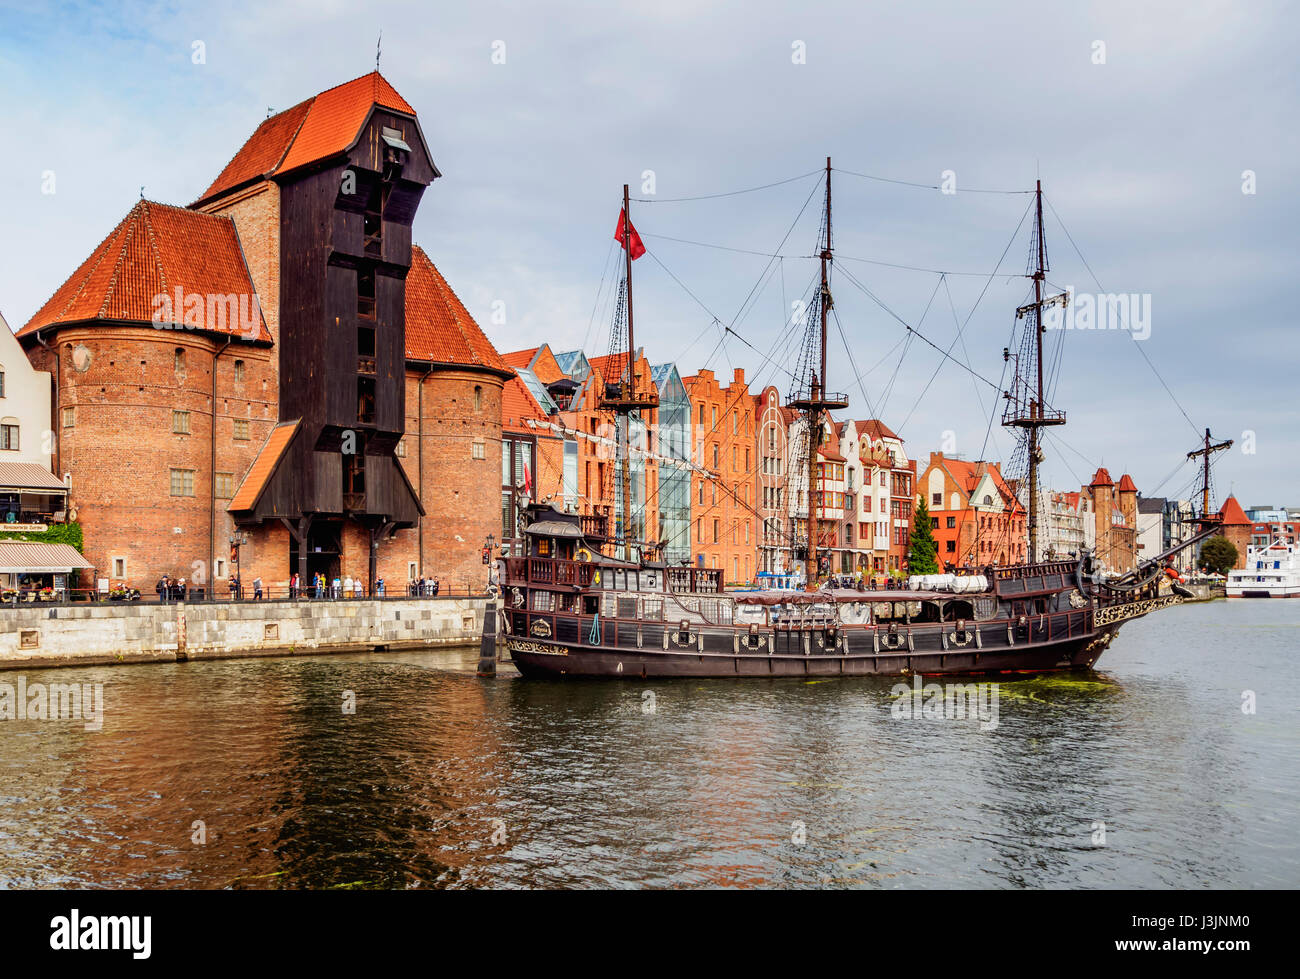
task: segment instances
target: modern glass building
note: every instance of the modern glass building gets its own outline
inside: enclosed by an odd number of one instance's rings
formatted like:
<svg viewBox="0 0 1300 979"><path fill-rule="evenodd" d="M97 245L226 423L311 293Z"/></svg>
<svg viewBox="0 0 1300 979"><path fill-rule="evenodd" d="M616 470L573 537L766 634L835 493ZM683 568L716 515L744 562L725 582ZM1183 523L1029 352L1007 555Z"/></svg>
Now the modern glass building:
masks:
<svg viewBox="0 0 1300 979"><path fill-rule="evenodd" d="M663 364L652 367L651 373L660 397L658 432L654 441L653 449L659 457L659 481L657 505L661 539L666 542L664 558L670 564L690 563L691 495L690 436L691 429L690 400L675 364Z"/></svg>

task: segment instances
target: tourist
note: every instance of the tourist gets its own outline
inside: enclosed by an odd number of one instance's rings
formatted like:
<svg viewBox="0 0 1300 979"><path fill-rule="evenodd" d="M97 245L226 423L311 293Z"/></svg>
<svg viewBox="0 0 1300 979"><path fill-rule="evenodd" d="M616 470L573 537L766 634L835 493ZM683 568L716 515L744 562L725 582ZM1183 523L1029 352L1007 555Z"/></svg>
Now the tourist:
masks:
<svg viewBox="0 0 1300 979"><path fill-rule="evenodd" d="M341 580L336 574L332 580L332 597L336 600L341 597Z"/></svg>
<svg viewBox="0 0 1300 979"><path fill-rule="evenodd" d="M381 576L376 579L375 588L375 593L377 597L384 597L385 593L385 585L384 580Z"/></svg>
<svg viewBox="0 0 1300 979"><path fill-rule="evenodd" d="M256 576L253 583L255 601L261 601L263 596L263 584L260 576Z"/></svg>
<svg viewBox="0 0 1300 979"><path fill-rule="evenodd" d="M437 596L439 592L440 584L439 580L435 577L432 581L431 590L431 596Z"/></svg>
<svg viewBox="0 0 1300 979"><path fill-rule="evenodd" d="M291 576L290 583L290 588L291 598L296 600L299 596L299 576L296 572Z"/></svg>
<svg viewBox="0 0 1300 979"><path fill-rule="evenodd" d="M156 591L160 602L166 602L168 589L168 577L164 574L159 580L156 586Z"/></svg>

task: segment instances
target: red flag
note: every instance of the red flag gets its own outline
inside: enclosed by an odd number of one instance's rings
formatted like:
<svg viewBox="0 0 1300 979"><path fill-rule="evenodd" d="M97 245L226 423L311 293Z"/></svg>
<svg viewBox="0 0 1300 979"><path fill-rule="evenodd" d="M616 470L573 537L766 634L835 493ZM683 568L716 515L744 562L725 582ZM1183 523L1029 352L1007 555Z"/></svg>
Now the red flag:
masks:
<svg viewBox="0 0 1300 979"><path fill-rule="evenodd" d="M524 468L524 481L525 495L531 498L532 494L532 477L529 466L525 463Z"/></svg>
<svg viewBox="0 0 1300 979"><path fill-rule="evenodd" d="M644 245L634 226L628 221L627 226L631 260L635 260L645 254L646 250ZM615 236L616 240L623 244L626 216L625 210L621 210Z"/></svg>

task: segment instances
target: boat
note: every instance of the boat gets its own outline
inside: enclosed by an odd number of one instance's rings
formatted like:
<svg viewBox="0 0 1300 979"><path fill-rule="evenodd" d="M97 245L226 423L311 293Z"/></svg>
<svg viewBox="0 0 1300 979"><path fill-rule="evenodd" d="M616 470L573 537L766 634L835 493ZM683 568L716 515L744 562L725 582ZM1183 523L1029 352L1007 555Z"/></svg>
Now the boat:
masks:
<svg viewBox="0 0 1300 979"><path fill-rule="evenodd" d="M623 517L610 533L609 516L564 513L547 504L530 503L521 512L523 552L500 559L500 608L489 602L484 649L499 629L513 662L526 678L770 677L1023 674L1092 669L1124 623L1191 598L1193 593L1167 573L1168 557L1218 531L1216 520L1205 514L1199 534L1117 576L1085 549L1065 560L1039 560L1037 467L1042 457L1041 428L1065 423L1065 413L1051 408L1043 398L1042 310L1067 296L1044 297L1045 269L1041 181L1037 186L1033 301L1016 311L1027 336L1016 357L1016 381L1008 395L1002 423L1017 433L1028 450L1028 560L1022 564L973 568L969 574L915 575L894 589L819 587L818 533L808 531L798 543L805 560L801 591L788 575L775 587L727 591L721 569L665 563L659 544L631 539L626 445L622 445ZM827 392L826 325L832 302L828 278L833 257L830 217L831 167L828 157L820 250L821 273L806 323L807 335L788 405L806 421L798 470L814 486L817 453L814 438L830 410L847 406L847 396ZM627 256L620 310L626 309L626 346L632 364L631 227L626 186L618 232ZM628 374L608 385L606 407L624 417L647 406Z"/></svg>
<svg viewBox="0 0 1300 979"><path fill-rule="evenodd" d="M1268 545L1248 545L1244 569L1229 571L1226 584L1226 594L1228 598L1281 598L1300 597L1300 563L1297 559L1296 546L1281 537L1275 537Z"/></svg>

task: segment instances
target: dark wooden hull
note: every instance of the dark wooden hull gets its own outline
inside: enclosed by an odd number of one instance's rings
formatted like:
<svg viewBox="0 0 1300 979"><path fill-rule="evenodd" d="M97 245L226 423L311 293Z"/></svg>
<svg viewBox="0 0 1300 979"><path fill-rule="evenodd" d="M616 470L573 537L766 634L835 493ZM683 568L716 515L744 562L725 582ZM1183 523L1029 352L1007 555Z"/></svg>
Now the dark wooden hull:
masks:
<svg viewBox="0 0 1300 979"><path fill-rule="evenodd" d="M937 675L983 675L1005 673L1036 673L1092 669L1118 629L1118 624L1084 634L1053 641L979 648L969 645L964 648L827 652L811 643L808 655L760 652L702 652L697 649L614 648L507 637L511 658L525 678L664 678L811 677Z"/></svg>

